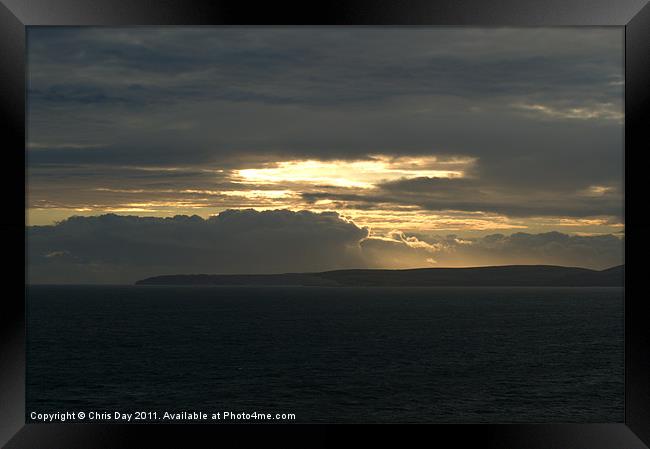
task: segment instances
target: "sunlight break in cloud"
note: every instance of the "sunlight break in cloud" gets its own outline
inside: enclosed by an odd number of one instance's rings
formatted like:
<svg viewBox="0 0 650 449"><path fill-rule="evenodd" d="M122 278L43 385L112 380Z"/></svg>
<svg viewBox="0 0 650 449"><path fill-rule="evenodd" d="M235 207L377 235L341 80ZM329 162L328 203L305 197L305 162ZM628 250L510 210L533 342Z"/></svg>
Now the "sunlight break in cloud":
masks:
<svg viewBox="0 0 650 449"><path fill-rule="evenodd" d="M373 155L370 160L344 161L298 160L282 161L265 168L236 170L234 174L245 182L273 184L277 183L296 182L365 189L373 188L379 182L415 177L448 178L456 178L465 177L468 170L476 163L476 158L461 157L449 159L445 159L434 156L412 157L392 157L385 155Z"/></svg>

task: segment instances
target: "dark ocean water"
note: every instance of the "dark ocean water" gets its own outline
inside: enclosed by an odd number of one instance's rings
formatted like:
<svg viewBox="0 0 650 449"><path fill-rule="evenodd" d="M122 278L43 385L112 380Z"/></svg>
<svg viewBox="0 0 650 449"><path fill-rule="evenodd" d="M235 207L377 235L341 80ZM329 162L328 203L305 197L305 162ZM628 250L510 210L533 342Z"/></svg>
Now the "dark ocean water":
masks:
<svg viewBox="0 0 650 449"><path fill-rule="evenodd" d="M27 411L54 412L70 410L121 411L214 411L295 413L298 422L623 422L624 387L623 288L368 288L246 287L64 286L33 286L28 289Z"/></svg>

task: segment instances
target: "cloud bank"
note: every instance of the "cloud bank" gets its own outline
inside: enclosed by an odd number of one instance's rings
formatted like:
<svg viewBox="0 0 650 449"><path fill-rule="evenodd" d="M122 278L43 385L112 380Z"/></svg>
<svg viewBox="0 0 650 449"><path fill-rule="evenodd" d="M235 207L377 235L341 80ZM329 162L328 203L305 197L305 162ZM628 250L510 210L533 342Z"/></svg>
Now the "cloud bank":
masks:
<svg viewBox="0 0 650 449"><path fill-rule="evenodd" d="M261 212L250 210L228 210L207 219L196 216L177 216L168 218L125 216L110 214L93 217L73 217L53 225L28 227L27 232L28 254L28 279L30 283L131 283L144 277L167 274L210 273L272 273L317 271L350 268L389 268L486 265L499 264L550 264L604 268L623 263L623 240L612 235L594 236L571 236L556 232L537 234L516 233L509 236L497 234L471 239L464 239L457 236L421 237L396 232L386 237L373 237L369 230L333 212L316 213L308 211L273 210Z"/></svg>

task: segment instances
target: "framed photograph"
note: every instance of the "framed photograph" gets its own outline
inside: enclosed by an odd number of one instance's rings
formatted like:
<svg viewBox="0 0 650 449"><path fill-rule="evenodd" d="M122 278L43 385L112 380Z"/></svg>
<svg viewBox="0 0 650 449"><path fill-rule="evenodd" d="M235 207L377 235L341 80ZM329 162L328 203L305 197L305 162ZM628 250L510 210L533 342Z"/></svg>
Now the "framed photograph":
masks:
<svg viewBox="0 0 650 449"><path fill-rule="evenodd" d="M449 439L458 447L597 449L646 449L650 443L650 315L642 285L647 226L644 211L650 68L650 8L644 0L568 2L351 1L286 7L219 1L1 1L2 65L0 78L7 168L2 179L7 205L2 224L7 248L0 343L0 442L7 448L185 447L230 436L265 443L294 437L338 443L335 430L363 423L364 435L403 445L404 438Z"/></svg>

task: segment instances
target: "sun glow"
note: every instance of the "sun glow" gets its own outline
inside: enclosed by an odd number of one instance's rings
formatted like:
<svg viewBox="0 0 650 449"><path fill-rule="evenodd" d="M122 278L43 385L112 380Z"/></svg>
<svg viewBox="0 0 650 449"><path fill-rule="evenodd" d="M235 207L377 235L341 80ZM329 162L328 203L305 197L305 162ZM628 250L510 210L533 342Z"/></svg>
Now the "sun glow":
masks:
<svg viewBox="0 0 650 449"><path fill-rule="evenodd" d="M269 167L237 170L233 173L244 182L263 184L290 183L307 183L317 185L326 185L339 187L369 189L374 187L377 183L405 178L420 177L445 178L458 178L466 176L468 170L475 162L475 158L456 158L442 159L434 156L430 157L391 157L383 155L376 155L367 160L345 161L295 160L278 162Z"/></svg>

